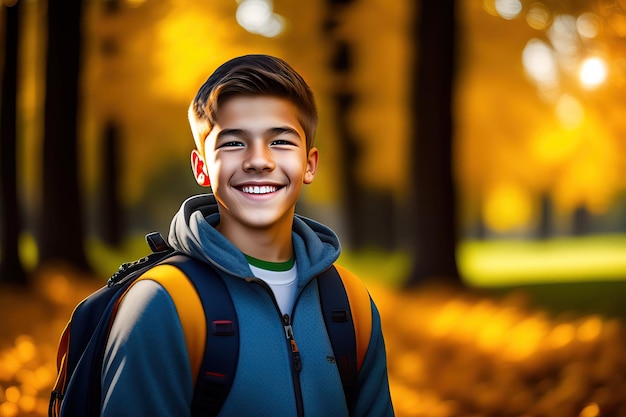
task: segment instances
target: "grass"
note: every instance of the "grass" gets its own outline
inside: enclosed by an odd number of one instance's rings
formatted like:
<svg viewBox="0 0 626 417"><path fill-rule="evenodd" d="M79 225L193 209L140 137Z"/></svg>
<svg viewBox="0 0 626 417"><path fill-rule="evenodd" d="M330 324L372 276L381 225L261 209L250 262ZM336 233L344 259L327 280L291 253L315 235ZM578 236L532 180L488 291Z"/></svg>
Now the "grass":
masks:
<svg viewBox="0 0 626 417"><path fill-rule="evenodd" d="M573 313L578 315L596 313L611 317L626 318L626 304L622 301L626 291L626 235L607 235L575 238L562 238L543 241L465 241L460 244L457 253L458 266L464 281L470 289L498 297L507 295L513 292L524 293L531 299L532 304L555 314ZM410 256L406 253L385 254L373 249L356 253L345 252L339 261L369 282L374 282L397 288L403 283L410 271Z"/></svg>
<svg viewBox="0 0 626 417"><path fill-rule="evenodd" d="M461 244L458 253L459 265L468 283L474 286L489 287L551 283L600 281L621 281L626 279L626 235L607 235L572 238L559 238L543 241L468 241Z"/></svg>
<svg viewBox="0 0 626 417"><path fill-rule="evenodd" d="M623 302L623 297L626 293L626 235L608 235L574 238L563 238L544 241L511 241L465 242L459 249L459 265L469 286L485 290L494 295L504 295L514 291L527 293L532 300L533 304L555 314L574 314L578 315L595 313L610 317L626 318L626 306Z"/></svg>
<svg viewBox="0 0 626 417"><path fill-rule="evenodd" d="M501 240L477 241L462 241L457 252L458 267L463 278L468 286L480 288L523 286L536 284L611 281L626 281L626 235L609 235L572 238L560 238L543 241ZM384 280L386 284L396 286L401 284L410 271L410 254L401 252L385 253L373 249L356 252L345 251L339 261L363 276Z"/></svg>

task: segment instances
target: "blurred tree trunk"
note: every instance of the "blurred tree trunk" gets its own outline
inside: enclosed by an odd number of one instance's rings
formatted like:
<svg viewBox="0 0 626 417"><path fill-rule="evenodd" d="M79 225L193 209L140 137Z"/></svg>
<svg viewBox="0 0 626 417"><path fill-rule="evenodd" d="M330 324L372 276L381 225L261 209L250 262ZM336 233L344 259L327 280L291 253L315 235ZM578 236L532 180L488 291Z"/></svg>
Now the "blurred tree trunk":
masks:
<svg viewBox="0 0 626 417"><path fill-rule="evenodd" d="M360 147L353 133L349 122L350 114L356 99L356 94L348 88L346 82L339 82L340 86L332 97L336 107L335 120L339 149L339 165L342 171L342 187L344 199L343 204L345 212L344 218L347 225L348 244L354 248L359 248L364 239L364 228L360 228L359 217L359 207L361 188L356 174L357 170L357 163L360 153ZM331 67L337 76L348 78L352 67L352 50L346 41L338 41L335 46Z"/></svg>
<svg viewBox="0 0 626 417"><path fill-rule="evenodd" d="M579 205L575 210L573 214L572 223L572 232L574 236L581 236L588 235L591 231L592 216L588 209L583 205Z"/></svg>
<svg viewBox="0 0 626 417"><path fill-rule="evenodd" d="M4 61L1 85L0 144L0 174L1 204L0 245L1 252L0 282L26 286L28 283L27 276L20 262L18 244L22 223L17 190L17 99L18 65L19 27L21 1L17 1L13 6L2 5L5 12Z"/></svg>
<svg viewBox="0 0 626 417"><path fill-rule="evenodd" d="M85 254L84 243L83 207L79 178L77 139L81 43L82 0L74 0L68 2L50 1L47 5L48 14L46 72L44 112L43 179L43 200L41 218L40 264L52 261L60 261L90 272Z"/></svg>
<svg viewBox="0 0 626 417"><path fill-rule="evenodd" d="M101 178L101 188L99 194L100 201L98 221L99 233L103 241L109 245L119 248L123 238L123 225L122 221L123 213L120 196L120 161L119 157L120 135L121 127L112 116L108 116L103 128L102 159L100 178ZM119 48L118 36L124 36L121 34L111 34L102 39L100 51L104 65L104 72L115 73L111 66L111 61L116 58ZM102 3L104 15L113 16L119 12L122 5L120 0L106 0Z"/></svg>
<svg viewBox="0 0 626 417"><path fill-rule="evenodd" d="M103 148L102 157L103 161L102 188L100 195L101 201L99 205L100 211L100 222L101 234L103 241L112 246L116 247L120 245L122 240L122 214L119 189L120 168L119 165L119 127L112 121L108 121L104 129Z"/></svg>
<svg viewBox="0 0 626 417"><path fill-rule="evenodd" d="M411 174L415 192L412 198L412 221L415 241L413 257L413 268L406 286L414 286L431 279L448 281L458 284L462 283L458 272L456 260L457 234L456 200L453 179L453 161L452 157L453 125L452 103L455 68L455 49L456 25L454 0L422 1L416 3L415 45L416 51L416 80L413 84L413 119L415 123L412 154L413 161Z"/></svg>
<svg viewBox="0 0 626 417"><path fill-rule="evenodd" d="M342 171L340 186L342 190L344 214L348 245L357 249L362 242L364 229L360 227L358 218L360 195L360 186L356 175L357 169L356 165L359 157L360 149L358 142L354 136L349 122L350 114L356 99L356 94L351 87L349 82L353 68L353 47L338 35L338 30L342 24L340 17L346 14L341 12L351 4L353 0L327 0L327 12L323 27L325 33L329 38L331 49L329 66L335 79L332 97L335 108L335 123L339 149L339 165Z"/></svg>
<svg viewBox="0 0 626 417"><path fill-rule="evenodd" d="M394 200L391 192L370 189L361 182L358 175L358 165L362 150L362 146L351 125L351 113L359 97L353 86L355 45L347 39L341 27L346 16L348 16L354 0L327 0L327 13L323 28L330 41L331 53L329 66L335 79L332 97L335 108L335 123L339 149L341 176L343 219L346 225L347 245L354 249L361 249L367 247L379 247L391 251L395 246L394 213L396 209ZM375 225L372 221L373 217L377 219Z"/></svg>
<svg viewBox="0 0 626 417"><path fill-rule="evenodd" d="M553 234L553 230L554 228L552 220L552 201L548 193L543 193L541 196L540 207L539 220L537 234L538 239L543 240L550 238Z"/></svg>

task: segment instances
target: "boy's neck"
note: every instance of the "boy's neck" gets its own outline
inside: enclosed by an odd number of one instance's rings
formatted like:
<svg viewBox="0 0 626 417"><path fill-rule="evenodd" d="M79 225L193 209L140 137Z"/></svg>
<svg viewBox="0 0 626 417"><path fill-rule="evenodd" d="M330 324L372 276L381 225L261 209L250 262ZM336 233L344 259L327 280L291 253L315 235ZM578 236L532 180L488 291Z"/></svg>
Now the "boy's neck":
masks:
<svg viewBox="0 0 626 417"><path fill-rule="evenodd" d="M273 230L249 228L239 224L228 224L228 222L221 221L215 228L242 252L247 255L257 259L269 262L285 262L293 258L292 230L290 223L288 227L283 227L280 229L274 228Z"/></svg>

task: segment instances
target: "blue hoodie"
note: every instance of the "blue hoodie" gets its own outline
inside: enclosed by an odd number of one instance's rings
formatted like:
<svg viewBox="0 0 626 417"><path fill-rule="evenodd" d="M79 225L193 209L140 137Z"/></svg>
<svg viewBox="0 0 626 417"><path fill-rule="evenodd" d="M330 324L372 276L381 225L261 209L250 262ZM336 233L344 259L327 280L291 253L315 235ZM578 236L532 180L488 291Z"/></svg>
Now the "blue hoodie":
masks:
<svg viewBox="0 0 626 417"><path fill-rule="evenodd" d="M291 354L285 339L283 323L271 292L255 281L245 280L253 276L245 256L214 228L220 221L215 199L212 195L197 195L185 201L171 222L169 242L175 249L215 266L223 278L232 297L239 322L240 351L234 382L218 416L234 416L275 417L279 416L334 417L349 416L336 364L327 360L334 355L325 328L316 285L306 285L316 276L333 264L339 256L340 246L337 236L328 228L312 220L296 215L293 224L293 241L298 277L298 295L291 315L294 336L300 351L302 366L299 376L302 395L302 407L299 415L291 364ZM154 281L144 280L134 285L121 303L108 340L102 372L102 416L107 417L134 416L161 416L182 417L189 416L193 392L193 379L183 331L173 302L166 290ZM394 415L389 392L385 349L378 312L372 300L372 334L357 383L354 416L388 417Z"/></svg>

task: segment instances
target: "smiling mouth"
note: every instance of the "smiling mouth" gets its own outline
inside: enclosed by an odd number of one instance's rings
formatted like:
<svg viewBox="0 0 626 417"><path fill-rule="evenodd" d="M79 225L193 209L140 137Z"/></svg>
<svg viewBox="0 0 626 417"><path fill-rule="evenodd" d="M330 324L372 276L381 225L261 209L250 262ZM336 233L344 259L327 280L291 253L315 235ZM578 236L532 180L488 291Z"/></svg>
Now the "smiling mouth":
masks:
<svg viewBox="0 0 626 417"><path fill-rule="evenodd" d="M280 187L274 186L244 186L240 188L243 193L252 194L268 194L276 192L279 188Z"/></svg>

